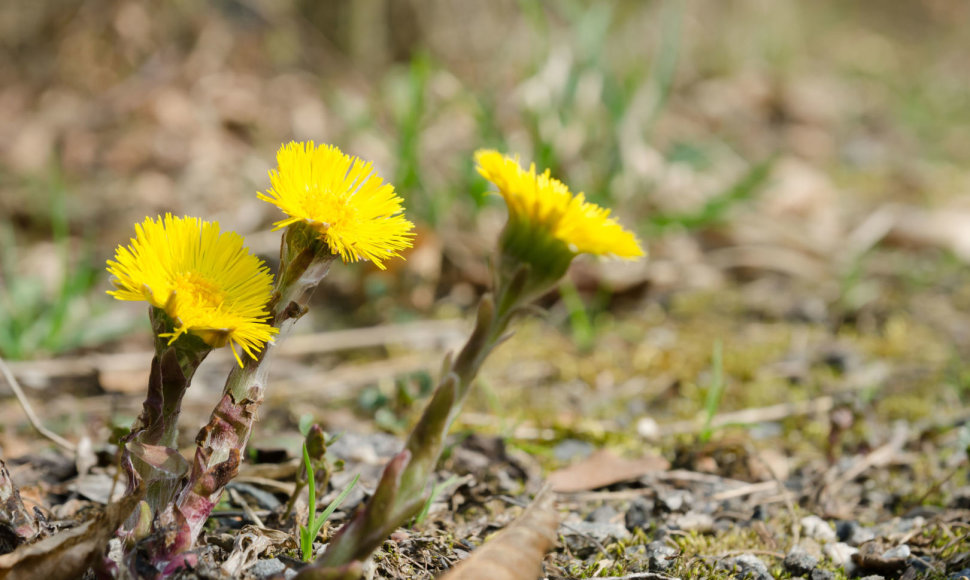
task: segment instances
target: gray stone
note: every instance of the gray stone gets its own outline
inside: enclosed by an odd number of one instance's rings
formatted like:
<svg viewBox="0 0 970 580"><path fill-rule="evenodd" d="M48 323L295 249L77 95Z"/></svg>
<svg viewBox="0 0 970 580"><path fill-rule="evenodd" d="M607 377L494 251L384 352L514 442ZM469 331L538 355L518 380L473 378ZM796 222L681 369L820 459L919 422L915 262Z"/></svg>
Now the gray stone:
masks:
<svg viewBox="0 0 970 580"><path fill-rule="evenodd" d="M717 563L717 568L733 573L738 579L757 580L772 580L772 576L769 573L766 565L756 556L747 554L743 554L733 558L729 558L721 560Z"/></svg>
<svg viewBox="0 0 970 580"><path fill-rule="evenodd" d="M592 511L585 519L587 522L600 523L613 523L613 520L618 516L618 512L611 506L607 505L602 505Z"/></svg>
<svg viewBox="0 0 970 580"><path fill-rule="evenodd" d="M669 546L663 542L652 542L646 545L646 552L648 559L649 572L664 572L673 566L675 562L675 558L678 552L675 548Z"/></svg>
<svg viewBox="0 0 970 580"><path fill-rule="evenodd" d="M875 538L875 533L870 529L861 526L858 522L851 520L841 521L836 524L836 533L839 541L844 542L852 546L858 546Z"/></svg>
<svg viewBox="0 0 970 580"><path fill-rule="evenodd" d="M624 522L628 530L633 531L640 529L645 529L649 527L650 517L653 511L653 502L644 498L635 498L625 514Z"/></svg>
<svg viewBox="0 0 970 580"><path fill-rule="evenodd" d="M831 571L819 568L815 568L809 576L809 580L834 580L835 574Z"/></svg>
<svg viewBox="0 0 970 580"><path fill-rule="evenodd" d="M689 511L688 513L675 515L668 519L668 523L672 528L684 531L694 531L702 533L706 533L712 531L714 527L714 520L710 515L694 511Z"/></svg>
<svg viewBox="0 0 970 580"><path fill-rule="evenodd" d="M622 524L586 522L570 522L560 526L560 532L570 550L574 551L578 557L583 558L589 556L601 546L605 546L618 540L628 539L631 535Z"/></svg>
<svg viewBox="0 0 970 580"><path fill-rule="evenodd" d="M822 542L829 542L837 540L836 534L829 524L819 517L814 515L802 517L800 522L803 532L806 536Z"/></svg>
<svg viewBox="0 0 970 580"><path fill-rule="evenodd" d="M561 462L567 462L584 458L590 455L595 448L594 445L586 441L575 439L565 439L556 445L553 449L553 454L556 459Z"/></svg>
<svg viewBox="0 0 970 580"><path fill-rule="evenodd" d="M862 577L858 580L885 580L885 577L880 575L868 575L866 576Z"/></svg>
<svg viewBox="0 0 970 580"><path fill-rule="evenodd" d="M858 552L858 549L841 542L826 544L823 550L825 555L837 565L843 567L847 575L851 575L856 566L852 559L852 555Z"/></svg>
<svg viewBox="0 0 970 580"><path fill-rule="evenodd" d="M259 560L248 569L248 573L257 578L265 578L282 573L286 570L286 566L283 562L276 558Z"/></svg>
<svg viewBox="0 0 970 580"><path fill-rule="evenodd" d="M963 580L970 577L970 568L966 568L950 574L950 576L948 576L948 580Z"/></svg>
<svg viewBox="0 0 970 580"><path fill-rule="evenodd" d="M908 558L911 554L911 551L908 545L904 544L901 545L886 551L882 554L882 558L885 559Z"/></svg>
<svg viewBox="0 0 970 580"><path fill-rule="evenodd" d="M658 494L657 502L657 506L664 511L669 512L685 512L690 508L693 503L693 497L689 492L680 490L676 490L665 493Z"/></svg>
<svg viewBox="0 0 970 580"><path fill-rule="evenodd" d="M793 574L800 575L805 575L810 573L818 565L818 560L814 557L808 554L805 550L796 547L787 554L784 560L784 565L786 570Z"/></svg>
<svg viewBox="0 0 970 580"><path fill-rule="evenodd" d="M257 504L259 508L268 509L274 509L282 505L280 501L272 494L250 484L237 482L230 482L227 486L228 489L234 489L238 492L252 498Z"/></svg>

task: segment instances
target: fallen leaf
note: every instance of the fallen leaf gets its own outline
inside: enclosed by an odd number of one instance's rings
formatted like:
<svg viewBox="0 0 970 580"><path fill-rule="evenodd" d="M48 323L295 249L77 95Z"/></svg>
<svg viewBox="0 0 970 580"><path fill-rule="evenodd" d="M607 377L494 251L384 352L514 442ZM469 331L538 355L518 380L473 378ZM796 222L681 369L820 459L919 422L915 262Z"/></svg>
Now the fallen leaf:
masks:
<svg viewBox="0 0 970 580"><path fill-rule="evenodd" d="M541 564L545 554L556 544L559 517L554 507L554 497L548 486L538 493L533 501L517 519L444 575L438 580L533 580L541 575Z"/></svg>
<svg viewBox="0 0 970 580"><path fill-rule="evenodd" d="M293 535L281 531L246 525L237 533L232 552L222 565L220 569L230 577L240 577L244 571L256 563L260 555L272 548L279 550L295 550L297 546Z"/></svg>
<svg viewBox="0 0 970 580"><path fill-rule="evenodd" d="M586 458L563 469L558 470L549 475L548 481L554 491L562 493L588 491L640 477L650 472L663 471L669 468L669 462L660 456L647 456L634 460L624 459L607 450L598 450Z"/></svg>
<svg viewBox="0 0 970 580"><path fill-rule="evenodd" d="M140 486L134 493L115 503L109 505L81 525L58 533L34 544L25 545L10 553L0 556L0 580L34 579L39 578L81 578L87 569L96 563L103 553L108 542L144 495L144 487Z"/></svg>
<svg viewBox="0 0 970 580"><path fill-rule="evenodd" d="M37 524L32 514L26 508L23 503L18 489L10 477L6 464L0 459L0 552L7 553L24 542L33 538L39 531Z"/></svg>

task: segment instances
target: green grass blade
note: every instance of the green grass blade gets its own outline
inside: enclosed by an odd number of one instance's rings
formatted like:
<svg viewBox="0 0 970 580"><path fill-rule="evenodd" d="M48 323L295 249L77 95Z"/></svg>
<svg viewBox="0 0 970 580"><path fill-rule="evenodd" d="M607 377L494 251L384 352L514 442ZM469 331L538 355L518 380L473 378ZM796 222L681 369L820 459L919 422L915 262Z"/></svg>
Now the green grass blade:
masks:
<svg viewBox="0 0 970 580"><path fill-rule="evenodd" d="M311 537L316 537L321 527L335 510L339 507L354 488L358 482L361 474L357 474L351 482L325 509L314 523L313 527Z"/></svg>

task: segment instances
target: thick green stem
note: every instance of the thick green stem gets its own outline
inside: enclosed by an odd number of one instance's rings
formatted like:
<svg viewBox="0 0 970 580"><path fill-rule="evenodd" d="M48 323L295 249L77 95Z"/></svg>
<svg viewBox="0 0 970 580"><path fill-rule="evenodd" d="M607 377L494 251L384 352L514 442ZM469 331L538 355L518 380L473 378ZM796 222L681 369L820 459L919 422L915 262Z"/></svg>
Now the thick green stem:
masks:
<svg viewBox="0 0 970 580"><path fill-rule="evenodd" d="M172 332L174 324L162 309L152 307L149 313L155 336L155 355L152 362L147 392L142 411L125 441L127 458L122 462L127 472L129 492L137 487L139 479L146 484L146 499L152 516L171 502L177 490L177 483L187 472L187 463L176 450L181 402L197 369L213 348L196 336L185 334L170 344L170 339L161 335Z"/></svg>
<svg viewBox="0 0 970 580"><path fill-rule="evenodd" d="M161 545L155 546L153 554L156 564L166 562L179 563L179 554L192 547L224 488L236 475L264 396L268 370L277 348L299 318L305 314L313 291L327 273L335 256L318 240L303 229L290 226L284 234L281 251L281 267L276 283L276 290L269 306L273 327L280 329L275 341L267 344L256 359L246 359L241 367L234 367L227 379L222 398L213 411L208 424L201 429L196 438L197 447L191 471L174 503L159 517L159 525L177 531L163 539Z"/></svg>
<svg viewBox="0 0 970 580"><path fill-rule="evenodd" d="M306 569L297 577L307 579L324 569L335 569L368 558L394 530L415 516L424 504L428 481L442 451L444 438L457 415L484 360L502 340L511 318L520 306L529 271L522 270L512 277L500 280L496 301L486 294L480 302L475 325L471 335L456 358L446 360L439 385L406 442L404 450L388 464L374 494L368 502L332 539L327 550L315 566Z"/></svg>

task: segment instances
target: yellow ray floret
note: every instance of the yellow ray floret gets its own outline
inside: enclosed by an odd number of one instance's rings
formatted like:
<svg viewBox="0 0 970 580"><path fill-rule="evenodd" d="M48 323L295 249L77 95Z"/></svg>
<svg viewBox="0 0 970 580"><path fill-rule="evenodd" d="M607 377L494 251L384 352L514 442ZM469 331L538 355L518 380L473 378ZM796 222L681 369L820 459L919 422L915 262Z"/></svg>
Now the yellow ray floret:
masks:
<svg viewBox="0 0 970 580"><path fill-rule="evenodd" d="M595 255L633 259L643 256L644 252L635 236L610 217L610 210L586 201L583 193L573 195L567 186L551 176L548 170L538 175L534 163L527 172L521 168L517 158L508 157L491 150L481 150L476 153L479 173L496 186L508 206L510 223L518 228L527 227L537 230L544 230L565 244L574 254L587 253Z"/></svg>
<svg viewBox="0 0 970 580"><path fill-rule="evenodd" d="M193 217L176 217L168 214L157 219L148 218L136 227L136 234L127 247L118 246L114 260L107 261L114 288L109 294L120 300L145 301L165 311L175 324L174 332L163 335L173 341L186 332L199 336L212 347L230 345L238 362L242 365L237 346L253 359L278 330L269 325L267 305L272 293L272 276L266 266L243 245L243 238L235 232L221 232L217 222L209 222Z"/></svg>
<svg viewBox="0 0 970 580"><path fill-rule="evenodd" d="M281 147L277 154L278 169L269 171L272 188L265 193L258 193L258 197L279 207L288 217L275 223L276 230L301 221L308 224L320 234L334 254L339 254L345 262L370 260L384 270L383 260L401 256L399 252L413 245L413 224L404 218L401 198L396 195L392 185L385 182L373 172L372 164L344 154L334 146L292 142Z"/></svg>

